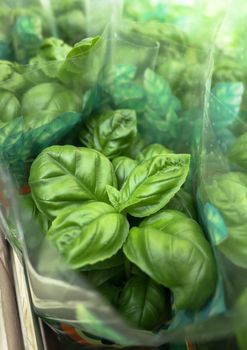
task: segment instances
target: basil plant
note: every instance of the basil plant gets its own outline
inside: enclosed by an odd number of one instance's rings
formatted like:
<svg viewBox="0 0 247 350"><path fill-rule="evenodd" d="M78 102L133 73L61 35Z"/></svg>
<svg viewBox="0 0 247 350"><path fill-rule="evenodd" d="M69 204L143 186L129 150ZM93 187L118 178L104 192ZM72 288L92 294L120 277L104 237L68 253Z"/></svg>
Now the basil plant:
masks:
<svg viewBox="0 0 247 350"><path fill-rule="evenodd" d="M43 150L32 163L29 179L32 200L37 209L32 211L38 223L42 219L41 228L48 239L71 268L79 271L105 296L134 327L152 330L170 319L171 293L177 310L199 310L214 293L216 282L216 270L212 252L199 224L191 217L167 205L181 189L188 175L190 164L190 154L176 154L159 144L142 145L134 158L137 143L141 138L138 132L135 111L126 109L110 111L91 119L81 130L78 141L83 146L63 145L54 145Z"/></svg>

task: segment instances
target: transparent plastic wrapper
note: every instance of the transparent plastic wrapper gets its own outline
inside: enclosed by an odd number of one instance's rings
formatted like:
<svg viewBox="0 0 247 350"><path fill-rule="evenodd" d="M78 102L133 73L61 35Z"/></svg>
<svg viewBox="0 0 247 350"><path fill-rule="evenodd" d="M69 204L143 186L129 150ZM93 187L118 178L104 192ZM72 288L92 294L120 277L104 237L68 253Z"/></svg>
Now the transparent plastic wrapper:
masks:
<svg viewBox="0 0 247 350"><path fill-rule="evenodd" d="M203 90L203 85L208 74L208 59L210 50L220 26L223 16L223 12L219 10L216 12L215 16L211 16L196 3L190 4L183 4L178 2L162 1L153 2L148 0L135 2L125 1L123 15L128 24L129 30L134 34L144 35L160 43L160 50L156 65L156 72L167 81L175 97L179 99L180 105L175 109L175 113L170 113L170 117L166 124L157 122L157 129L160 130L161 136L169 130L170 140L171 146L181 150L189 149L189 144L192 137L192 132L195 122L198 118L198 110L201 110L202 98L197 92ZM184 130L180 133L179 138L175 136L176 130Z"/></svg>
<svg viewBox="0 0 247 350"><path fill-rule="evenodd" d="M88 36L93 36L101 34L108 23L111 19L117 22L120 20L123 1L101 0L87 1L89 0L55 0L51 1L41 0L0 0L0 60L5 60L16 61L22 64L28 64L32 58L36 56L43 47L49 46L49 41L52 38L60 39L66 45L71 46Z"/></svg>
<svg viewBox="0 0 247 350"><path fill-rule="evenodd" d="M214 251L222 283L222 305L226 315L226 322L231 321L241 350L246 348L247 344L246 332L247 328L247 293L247 253L246 226L247 220L246 197L247 186L246 181L246 146L247 134L246 104L247 72L246 59L247 55L246 46L242 39L241 33L247 28L244 18L247 8L242 2L243 17L235 12L236 4L232 4L233 13L226 17L221 29L215 52L215 64L211 87L208 87L208 107L205 112L202 125L202 136L198 151L200 158L198 169L198 190L197 197L200 215Z"/></svg>
<svg viewBox="0 0 247 350"><path fill-rule="evenodd" d="M192 194L187 192L185 181L192 183L192 174L188 177L190 162L191 133L186 134L182 118L185 108L166 78L154 71L159 51L159 42L125 29L112 27L105 31L101 38L92 38L83 40L69 52L64 61L24 68L24 81L20 88L22 118L17 111L10 123L3 127L1 149L3 164L1 168L1 225L4 232L22 254L28 278L33 306L37 314L59 333L69 334L81 344L132 346L158 346L168 342L183 341L185 337L192 339L210 338L231 330L233 325L222 323L222 302L216 266L210 246L197 222ZM210 46L207 51L203 51L203 72L194 102L194 94L186 106L195 119L199 119L204 96L204 89L211 72ZM159 223L160 213L168 232L163 234ZM182 46L185 51L200 53L197 48ZM149 245L137 240L143 232ZM46 91L50 99L55 90L59 97L46 101ZM178 80L176 69L172 77ZM166 50L172 50L171 41ZM11 85L15 80L2 83ZM148 285L147 295L142 293ZM187 240L184 231L192 238ZM75 109L79 98L79 110ZM154 249L148 254L149 247ZM172 232L178 235L172 238Z"/></svg>

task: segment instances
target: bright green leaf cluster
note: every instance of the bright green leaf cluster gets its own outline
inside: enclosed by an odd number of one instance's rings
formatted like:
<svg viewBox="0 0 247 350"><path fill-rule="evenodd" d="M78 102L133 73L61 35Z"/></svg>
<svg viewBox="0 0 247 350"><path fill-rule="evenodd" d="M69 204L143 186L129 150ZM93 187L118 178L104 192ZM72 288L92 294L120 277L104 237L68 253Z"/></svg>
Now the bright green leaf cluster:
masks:
<svg viewBox="0 0 247 350"><path fill-rule="evenodd" d="M216 280L216 272L212 253L199 225L196 221L179 211L166 209L167 204L180 192L188 174L190 159L189 154L176 154L160 144L153 144L142 148L133 159L131 155L139 138L135 113L131 110L114 110L90 119L80 134L80 140L88 147L62 146L52 146L44 149L34 161L31 167L29 181L32 197L38 210L49 224L48 229L43 229L47 239L51 241L68 264L74 269L80 270L97 289L137 328L152 329L170 318L168 289L173 293L176 309L196 310L203 306L214 291Z"/></svg>

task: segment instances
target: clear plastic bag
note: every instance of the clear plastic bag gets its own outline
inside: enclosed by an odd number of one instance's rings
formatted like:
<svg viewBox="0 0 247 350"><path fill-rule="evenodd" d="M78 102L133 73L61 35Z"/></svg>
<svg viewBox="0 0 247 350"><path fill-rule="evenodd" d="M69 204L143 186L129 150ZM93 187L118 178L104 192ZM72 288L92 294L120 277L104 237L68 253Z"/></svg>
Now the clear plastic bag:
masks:
<svg viewBox="0 0 247 350"><path fill-rule="evenodd" d="M200 61L199 85L191 84L191 92L187 87L180 90L192 93L184 105L171 84L170 78L178 80L178 70L169 71L170 77L166 80L165 71L161 77L154 70L160 44L154 40L121 28L117 31L114 25L113 30L109 27L101 38L95 41L90 40L91 47L64 61L38 66L38 70L27 66L21 76L25 80L19 91L22 95L22 112L32 110L21 117L13 118L10 135L1 129L3 140L1 144L1 151L4 164L1 168L1 201L2 205L1 218L1 226L10 241L21 249L29 283L33 305L38 315L46 320L59 334L72 326L81 338L96 345L117 344L121 346L158 346L167 342L182 341L186 337L199 340L213 337L232 330L232 324L221 323L222 302L220 280L214 294L199 311L189 311L172 309L172 318L170 322L164 322L153 332L136 329L126 322L110 304L89 282L81 272L71 270L45 235L37 217L35 208L31 209L20 194L29 192L27 185L30 165L38 154L46 147L53 144L73 144L81 146L78 139L84 121L90 122L93 116L110 109L133 109L137 116L137 127L143 140L134 147L134 157L142 150L143 144L160 143L176 151L185 152L191 149L192 133L187 132L200 117L204 100L204 90L211 73L211 47L209 42L206 51L196 47L183 45L179 49L177 41L169 40L162 47L163 52L174 52L174 46L182 52L180 59L188 55L195 55ZM62 84L60 103L55 105L55 110L46 103L38 103L40 96L44 97L44 91L38 92L25 110L23 103L32 90L43 84ZM188 213L190 217L194 215L190 209L191 200L189 194L174 202L171 208L179 208ZM74 100L70 95L74 93L78 95L81 102L81 108L78 112L69 107ZM192 173L187 189L191 190L193 180ZM65 106L64 110L59 109L60 104ZM26 129L25 116L29 127ZM7 86L5 81L2 86Z"/></svg>
<svg viewBox="0 0 247 350"><path fill-rule="evenodd" d="M247 263L246 224L247 214L245 201L247 188L246 181L246 82L247 71L246 66L246 46L240 34L246 27L244 16L247 6L243 6L243 17L234 11L236 4L232 4L233 13L226 17L221 29L215 52L215 62L211 90L208 90L208 107L205 112L202 125L202 133L201 144L199 149L200 157L198 168L198 191L197 196L200 215L214 250L221 278L226 322L231 322L236 332L240 348L245 349L247 344L245 335L247 327L246 309L247 305L246 291L247 283Z"/></svg>

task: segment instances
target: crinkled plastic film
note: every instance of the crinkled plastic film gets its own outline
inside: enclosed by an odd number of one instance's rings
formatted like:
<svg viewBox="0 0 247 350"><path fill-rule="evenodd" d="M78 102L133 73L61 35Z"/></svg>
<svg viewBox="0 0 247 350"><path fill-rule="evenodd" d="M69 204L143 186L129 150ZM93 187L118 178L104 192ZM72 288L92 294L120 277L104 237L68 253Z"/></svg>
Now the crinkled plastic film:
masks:
<svg viewBox="0 0 247 350"><path fill-rule="evenodd" d="M198 164L198 187L197 198L200 215L215 253L220 276L222 283L222 289L224 297L225 318L231 321L241 350L246 348L247 342L246 338L247 320L246 316L247 300L246 295L247 281L246 208L246 128L246 57L247 53L245 44L242 40L241 33L247 26L243 20L246 8L242 2L243 16L234 12L235 4L232 4L233 13L226 17L221 29L215 52L215 64L211 88L208 86L208 101L202 124L201 148L199 149L200 157Z"/></svg>
<svg viewBox="0 0 247 350"><path fill-rule="evenodd" d="M1 226L10 241L22 251L35 311L59 332L64 324L74 327L79 335L98 345L108 342L122 346L158 346L168 342L181 341L186 337L194 340L209 339L232 331L231 319L224 317L222 303L220 282L214 294L203 309L196 312L181 311L174 314L171 322L164 324L155 332L137 330L130 326L90 284L80 273L70 270L45 236L40 227L22 203L22 195L29 191L27 184L30 165L35 157L46 147L53 144L76 144L78 130L85 120L106 107L135 109L137 116L138 126L141 134L146 141L160 143L176 151L191 152L193 135L192 128L201 119L205 85L211 75L211 50L217 25L215 25L205 50L190 43L184 44L167 35L161 45L153 37L149 38L135 30L135 23L126 30L126 24L116 30L115 22L113 28L109 27L91 49L78 56L58 62L36 66L19 66L14 73L19 74L17 90L23 101L23 96L30 90L42 84L52 84L52 91L59 83L66 92L75 93L81 102L79 110L68 108L73 97L62 108L54 111L46 106L40 110L36 99L29 115L22 106L23 115L13 119L10 124L0 129L1 147L3 162L1 169L1 201L2 205L1 218ZM161 74L155 70L158 60L162 61L162 57L174 57L178 51L177 62L182 64L183 76L177 68L163 69ZM198 76L186 79L186 66L190 56L199 64ZM8 84L13 88L10 80L2 83L2 88ZM188 93L186 101L182 100L184 92ZM171 27L167 24L165 31L171 32ZM192 173L189 188L194 183Z"/></svg>

